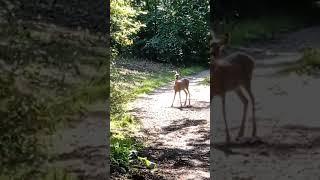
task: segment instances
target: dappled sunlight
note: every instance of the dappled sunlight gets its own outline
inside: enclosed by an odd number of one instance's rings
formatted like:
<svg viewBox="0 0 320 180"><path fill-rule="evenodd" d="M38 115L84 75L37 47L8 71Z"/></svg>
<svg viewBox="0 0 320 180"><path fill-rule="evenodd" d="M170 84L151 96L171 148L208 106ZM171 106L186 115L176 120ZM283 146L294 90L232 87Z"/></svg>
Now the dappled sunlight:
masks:
<svg viewBox="0 0 320 180"><path fill-rule="evenodd" d="M191 102L190 106L186 106L180 107L179 97L179 93L177 93L173 107L170 107L174 97L173 82L168 85L147 94L142 95L135 101L130 104L131 113L141 121L144 131L147 131L146 135L148 147L150 146L149 150L145 155L158 162L162 172L166 173L171 168L170 174L180 178L193 177L203 177L203 179L209 178L209 115L210 111L209 100L209 86L199 85L203 78L208 75L209 71L204 71L196 75L187 77L190 81L189 89L191 96ZM185 93L181 90L181 101L183 106L186 98ZM173 167L176 172L171 172ZM165 158L167 161L162 162ZM174 155L169 155L173 153Z"/></svg>

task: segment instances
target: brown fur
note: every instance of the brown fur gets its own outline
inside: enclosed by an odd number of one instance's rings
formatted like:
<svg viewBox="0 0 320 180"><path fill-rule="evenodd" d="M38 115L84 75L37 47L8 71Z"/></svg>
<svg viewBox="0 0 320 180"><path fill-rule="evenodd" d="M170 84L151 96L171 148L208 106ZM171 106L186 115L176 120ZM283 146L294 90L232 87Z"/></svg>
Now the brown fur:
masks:
<svg viewBox="0 0 320 180"><path fill-rule="evenodd" d="M252 105L252 117L253 127L252 136L256 136L255 108L254 97L251 90L251 84L252 76L255 65L254 58L249 55L245 53L237 52L222 58L221 57L222 52L225 47L230 41L230 34L226 34L222 40L214 42L213 39L210 42L210 72L211 70L210 79L210 100L211 102L214 96L218 96L222 97L223 114L223 118L225 123L226 133L226 141L229 142L230 138L228 127L226 119L225 98L227 92L231 91L235 91L244 105L243 114L240 130L238 136L238 138L242 137L244 133L245 123L247 111L248 102L251 101ZM244 91L249 95L249 98L245 96Z"/></svg>
<svg viewBox="0 0 320 180"><path fill-rule="evenodd" d="M184 78L185 79L179 79L180 74L179 76L178 72L176 72L175 77L174 91L175 91L173 101L171 107L173 107L173 105L175 98L177 92L179 92L180 104L182 108L181 98L181 94L180 91L183 90L185 92L186 96L185 102L184 105L186 105L187 99L188 94L189 96L189 107L190 105L190 99L189 84L189 80Z"/></svg>

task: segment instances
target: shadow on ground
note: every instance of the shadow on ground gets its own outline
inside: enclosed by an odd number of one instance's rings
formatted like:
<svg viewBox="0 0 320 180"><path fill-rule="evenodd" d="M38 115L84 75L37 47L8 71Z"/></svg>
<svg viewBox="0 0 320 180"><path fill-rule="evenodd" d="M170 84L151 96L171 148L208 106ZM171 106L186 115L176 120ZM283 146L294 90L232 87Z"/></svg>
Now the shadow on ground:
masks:
<svg viewBox="0 0 320 180"><path fill-rule="evenodd" d="M157 162L160 166L166 165L171 167L167 167L165 168L170 168L177 169L182 167L191 168L199 167L200 168L209 168L209 152L201 153L197 151L196 147L189 150L187 150L176 148L164 148L146 147L144 151L141 152L141 155L146 156L150 158L150 160ZM152 156L149 155L152 154Z"/></svg>
<svg viewBox="0 0 320 180"><path fill-rule="evenodd" d="M212 148L223 152L227 156L231 155L256 156L270 156L272 155L289 157L300 151L311 151L320 147L320 127L309 127L301 125L286 125L280 127L273 132L271 138L270 135L262 136L260 140L255 143L250 143L250 141L240 142L232 142L228 144L224 142L217 142L212 144ZM318 133L312 135L310 133ZM281 134L285 134L285 136L281 136Z"/></svg>
<svg viewBox="0 0 320 180"><path fill-rule="evenodd" d="M204 119L196 120L189 120L191 119L183 118L185 119L174 120L172 124L163 128L162 129L162 133L160 134L166 134L170 133L174 131L178 131L184 128L192 126L197 126L202 124L206 124L207 122L208 121Z"/></svg>
<svg viewBox="0 0 320 180"><path fill-rule="evenodd" d="M188 140L187 145L191 148L187 149L173 148L163 147L163 142L159 141L153 144L152 147L146 147L141 153L142 156L146 156L151 160L159 164L160 167L167 168L178 169L182 167L187 168L209 168L209 151L205 151L209 146L209 144L204 142L209 141L209 132L205 129L199 128L196 133L198 134L202 134L200 137L194 138ZM180 131L188 127L205 125L208 122L205 119L193 120L185 118L183 119L174 120L169 126L162 127L160 134L165 135L176 131ZM152 133L154 134L149 133L148 136L153 136L160 135L157 133Z"/></svg>

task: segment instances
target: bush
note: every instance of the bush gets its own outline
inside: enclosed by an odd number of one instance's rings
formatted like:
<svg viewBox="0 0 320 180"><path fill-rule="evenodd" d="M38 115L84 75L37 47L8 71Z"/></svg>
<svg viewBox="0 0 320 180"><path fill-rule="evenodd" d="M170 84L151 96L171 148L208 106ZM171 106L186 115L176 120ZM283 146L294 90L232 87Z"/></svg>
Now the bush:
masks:
<svg viewBox="0 0 320 180"><path fill-rule="evenodd" d="M298 27L302 24L300 20L296 18L285 16L279 16L275 17L272 16L268 17L261 17L253 19L247 19L239 20L231 33L231 44L240 45L247 42L258 40L265 40L272 39L276 33L285 32L293 29ZM226 31L232 30L231 29L231 25L227 25L226 27Z"/></svg>
<svg viewBox="0 0 320 180"><path fill-rule="evenodd" d="M304 50L302 58L296 63L280 71L280 73L285 73L285 74L293 72L299 74L297 75L301 75L305 74L310 75L315 74L320 72L320 50L318 49L309 48Z"/></svg>
<svg viewBox="0 0 320 180"><path fill-rule="evenodd" d="M300 62L299 69L298 67L295 71L299 74L306 74L310 75L320 71L320 50L318 49L309 48L309 49L304 50L303 56Z"/></svg>
<svg viewBox="0 0 320 180"><path fill-rule="evenodd" d="M151 59L155 61L165 62L175 64L197 64L197 65L206 63L208 55L207 53L208 49L208 43L207 39L208 29L208 25L207 21L209 13L208 2L204 1L186 1L178 0L171 3L167 3L160 1L149 2L142 7L147 13L140 16L141 21L146 23L146 27L139 32L138 37L134 42L133 47L134 53L143 58Z"/></svg>
<svg viewBox="0 0 320 180"><path fill-rule="evenodd" d="M309 48L311 49L306 49L304 52L302 60L305 66L310 66L314 68L320 68L320 49L319 49Z"/></svg>
<svg viewBox="0 0 320 180"><path fill-rule="evenodd" d="M1 106L0 113L1 118L0 135L0 157L1 161L0 166L0 174L15 174L20 168L27 167L38 167L43 160L45 159L46 155L44 152L44 146L41 139L39 138L42 133L46 134L54 131L55 123L57 120L55 116L50 112L49 104L47 100L43 98L29 94L25 94L19 91L13 86L14 78L11 76L2 75L0 78L0 90L1 94L0 99Z"/></svg>

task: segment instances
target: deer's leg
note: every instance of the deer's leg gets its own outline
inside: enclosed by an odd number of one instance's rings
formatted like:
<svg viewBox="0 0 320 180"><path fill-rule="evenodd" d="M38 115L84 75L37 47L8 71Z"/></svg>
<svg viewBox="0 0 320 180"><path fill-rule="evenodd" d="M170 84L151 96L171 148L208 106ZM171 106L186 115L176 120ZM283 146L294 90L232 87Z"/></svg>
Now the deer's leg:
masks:
<svg viewBox="0 0 320 180"><path fill-rule="evenodd" d="M175 90L173 101L171 107L173 107L173 105L176 95L177 92Z"/></svg>
<svg viewBox="0 0 320 180"><path fill-rule="evenodd" d="M179 91L179 94L180 104L182 108L181 97L181 91Z"/></svg>
<svg viewBox="0 0 320 180"><path fill-rule="evenodd" d="M249 82L246 86L245 88L249 95L252 105L252 121L253 125L252 123L253 127L252 134L253 137L256 136L256 130L257 132L256 128L257 130L256 125L255 110L255 99L251 90L251 83Z"/></svg>
<svg viewBox="0 0 320 180"><path fill-rule="evenodd" d="M225 103L226 105L225 100L225 94L224 94L220 97L222 97L222 107L223 105L222 109L223 117L225 125L226 139L227 143L231 142L230 141L230 137L227 123L226 116L226 112Z"/></svg>
<svg viewBox="0 0 320 180"><path fill-rule="evenodd" d="M190 92L188 88L185 90L187 90L189 97L189 107L190 105Z"/></svg>
<svg viewBox="0 0 320 180"><path fill-rule="evenodd" d="M247 114L248 100L244 94L241 90L242 89L238 89L237 88L236 93L242 102L244 106L243 110L243 114L240 128L239 133L237 139L243 136L244 134L245 126L246 116Z"/></svg>
<svg viewBox="0 0 320 180"><path fill-rule="evenodd" d="M184 88L185 95L186 93L186 97L185 101L184 106L186 106L187 98L188 93L187 92Z"/></svg>

